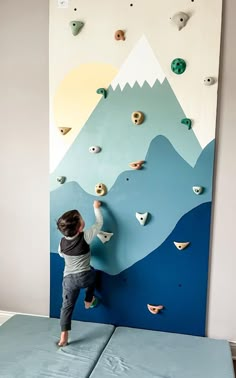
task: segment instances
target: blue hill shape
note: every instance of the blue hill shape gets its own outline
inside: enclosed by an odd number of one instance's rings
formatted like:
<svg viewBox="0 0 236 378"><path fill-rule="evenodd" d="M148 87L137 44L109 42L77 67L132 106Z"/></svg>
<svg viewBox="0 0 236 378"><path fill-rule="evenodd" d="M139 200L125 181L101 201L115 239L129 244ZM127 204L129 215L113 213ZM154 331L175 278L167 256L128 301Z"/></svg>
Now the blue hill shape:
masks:
<svg viewBox="0 0 236 378"><path fill-rule="evenodd" d="M201 154L194 169L185 162L165 137L159 135L151 143L146 159L145 169L135 171L131 170L122 173L106 196L101 197L104 220L103 230L115 234L108 243L102 244L100 240L96 237L92 245L93 252L92 263L94 267L112 275L118 274L143 258L162 244L172 231L181 217L192 209L203 203L211 201L214 146L214 142L210 143ZM87 193L75 182L69 182L51 193L51 252L57 252L59 240L61 236L56 227L56 219L64 212L77 207L85 219L88 228L94 221L92 205L95 197ZM149 212L149 218L145 226L141 226L135 216L136 212ZM197 196L192 189L195 184L205 187L203 194ZM204 221L200 217L198 221L199 225Z"/></svg>
<svg viewBox="0 0 236 378"><path fill-rule="evenodd" d="M98 308L88 311L83 308L84 293L81 293L74 312L74 319L78 320L105 323L171 332L190 334L201 336L205 336L205 328L208 270L209 238L211 203L204 203L183 216L173 231L161 246L126 270L117 275L110 275L103 272L99 272L98 288L97 295L101 298L102 302ZM61 282L64 263L58 254L51 253L51 317L59 317L61 302ZM172 242L177 240L191 240L191 245L183 251L179 251ZM158 305L164 305L164 309L159 315L152 315L147 308L147 304Z"/></svg>
<svg viewBox="0 0 236 378"><path fill-rule="evenodd" d="M50 186L52 191L61 185L56 181L57 176L67 176L67 182L75 181L87 192L93 195L95 186L98 182L103 182L109 190L122 172L128 169L131 162L144 159L152 139L158 135L166 136L177 152L193 167L202 150L200 145L193 131L181 124L181 120L185 115L169 83L166 79L161 85L158 81L151 88L147 82L141 87L136 83L132 89L128 83L122 92L118 86L115 91L109 86L107 99L102 98L59 165L50 177ZM144 112L145 120L141 126L135 126L131 120L131 114L138 110ZM100 146L102 151L96 155L89 152L89 147L94 145Z"/></svg>

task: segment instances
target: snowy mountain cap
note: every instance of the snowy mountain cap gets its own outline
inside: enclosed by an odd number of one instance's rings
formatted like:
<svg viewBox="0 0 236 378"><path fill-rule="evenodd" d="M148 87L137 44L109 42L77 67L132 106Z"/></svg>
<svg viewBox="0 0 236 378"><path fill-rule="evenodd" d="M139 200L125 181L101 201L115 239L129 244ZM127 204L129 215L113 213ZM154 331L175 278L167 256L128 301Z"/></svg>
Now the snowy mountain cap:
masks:
<svg viewBox="0 0 236 378"><path fill-rule="evenodd" d="M143 85L145 81L152 87L157 79L161 83L163 83L165 76L161 66L156 57L146 37L143 35L130 53L125 61L122 65L117 75L114 79L111 84L114 91L119 84L122 91L127 83L132 87L133 87L136 82L141 86Z"/></svg>

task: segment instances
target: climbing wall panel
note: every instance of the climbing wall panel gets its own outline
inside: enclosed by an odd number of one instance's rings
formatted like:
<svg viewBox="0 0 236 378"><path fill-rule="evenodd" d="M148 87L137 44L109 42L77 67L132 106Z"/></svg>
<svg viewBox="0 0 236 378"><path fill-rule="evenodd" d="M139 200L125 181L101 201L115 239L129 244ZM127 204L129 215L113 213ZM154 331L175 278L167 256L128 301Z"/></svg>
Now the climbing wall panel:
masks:
<svg viewBox="0 0 236 378"><path fill-rule="evenodd" d="M102 231L92 243L92 266L98 270L97 294L102 301L98 307L88 311L83 308L83 293L78 301L74 314L74 319L199 335L205 335L205 329L213 171L221 25L222 0L165 2L154 0L121 1L117 3L107 0L89 2L85 0L58 1L52 0L50 4L50 180L51 198L50 202L51 222L50 228L51 282L50 315L59 318L61 302L61 285L64 262L57 253L60 236L55 221L65 211L76 208L81 212L88 226L94 222L92 204L95 199L101 200L104 223Z"/></svg>

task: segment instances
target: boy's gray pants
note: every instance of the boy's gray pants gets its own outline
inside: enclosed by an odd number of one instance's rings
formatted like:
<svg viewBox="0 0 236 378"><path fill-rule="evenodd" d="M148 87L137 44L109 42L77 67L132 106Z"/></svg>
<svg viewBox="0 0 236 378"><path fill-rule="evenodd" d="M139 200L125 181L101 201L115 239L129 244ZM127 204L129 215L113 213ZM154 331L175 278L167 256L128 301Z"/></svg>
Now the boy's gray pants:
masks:
<svg viewBox="0 0 236 378"><path fill-rule="evenodd" d="M92 270L74 274L70 274L64 277L62 285L63 287L63 291L62 295L63 301L61 311L60 319L61 331L67 331L71 330L71 320L73 311L81 288L87 288L85 297L85 301L90 302L92 301L94 295L96 280L96 271L92 269Z"/></svg>

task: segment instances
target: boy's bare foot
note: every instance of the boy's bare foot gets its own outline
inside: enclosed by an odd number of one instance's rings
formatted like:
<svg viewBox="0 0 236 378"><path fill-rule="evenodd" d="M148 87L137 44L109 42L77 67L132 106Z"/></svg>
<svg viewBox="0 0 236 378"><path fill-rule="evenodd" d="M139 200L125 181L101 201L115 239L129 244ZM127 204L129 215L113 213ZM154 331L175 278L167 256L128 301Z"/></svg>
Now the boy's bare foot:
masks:
<svg viewBox="0 0 236 378"><path fill-rule="evenodd" d="M61 347L66 346L68 343L68 331L62 331L61 334L60 341L58 342L58 346Z"/></svg>
<svg viewBox="0 0 236 378"><path fill-rule="evenodd" d="M85 307L85 309L90 309L88 308L93 307L93 305L96 305L97 299L98 298L94 297L93 298L91 302L84 301Z"/></svg>

